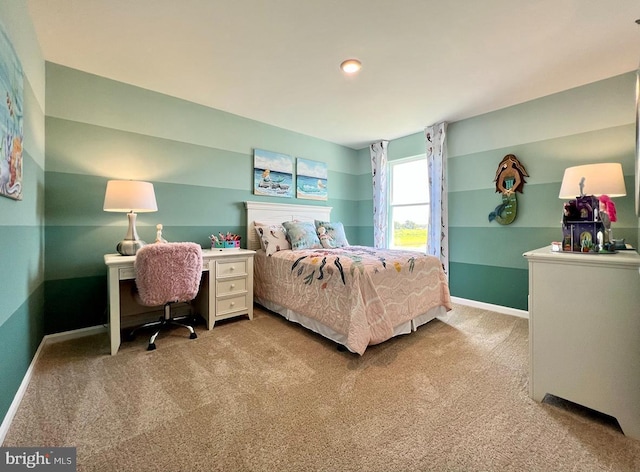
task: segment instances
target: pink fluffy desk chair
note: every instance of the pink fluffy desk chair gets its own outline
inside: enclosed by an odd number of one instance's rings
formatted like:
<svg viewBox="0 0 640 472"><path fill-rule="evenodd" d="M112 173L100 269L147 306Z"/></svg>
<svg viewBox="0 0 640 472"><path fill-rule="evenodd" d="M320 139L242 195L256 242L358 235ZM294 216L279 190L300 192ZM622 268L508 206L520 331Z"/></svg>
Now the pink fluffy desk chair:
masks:
<svg viewBox="0 0 640 472"><path fill-rule="evenodd" d="M147 350L155 350L155 340L161 329L171 324L187 328L190 332L190 339L198 338L192 326L177 322L171 315L171 303L192 301L198 293L203 268L202 249L197 243L184 243L155 243L144 246L137 251L135 260L136 282L140 303L147 306L164 306L164 317L159 321L145 324L139 328L158 325L157 331L151 336Z"/></svg>

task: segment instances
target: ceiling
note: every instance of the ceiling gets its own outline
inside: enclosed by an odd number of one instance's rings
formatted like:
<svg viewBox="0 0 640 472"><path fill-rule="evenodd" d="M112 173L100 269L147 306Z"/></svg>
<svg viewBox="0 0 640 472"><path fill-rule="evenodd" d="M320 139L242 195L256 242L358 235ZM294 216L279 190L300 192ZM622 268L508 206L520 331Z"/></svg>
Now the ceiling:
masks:
<svg viewBox="0 0 640 472"><path fill-rule="evenodd" d="M640 3L636 0L314 0L26 0L45 60L358 149L380 139L393 139L421 131L425 126L442 120L452 122L635 70L640 60ZM340 62L351 57L360 59L364 66L357 76L347 77L339 69Z"/></svg>

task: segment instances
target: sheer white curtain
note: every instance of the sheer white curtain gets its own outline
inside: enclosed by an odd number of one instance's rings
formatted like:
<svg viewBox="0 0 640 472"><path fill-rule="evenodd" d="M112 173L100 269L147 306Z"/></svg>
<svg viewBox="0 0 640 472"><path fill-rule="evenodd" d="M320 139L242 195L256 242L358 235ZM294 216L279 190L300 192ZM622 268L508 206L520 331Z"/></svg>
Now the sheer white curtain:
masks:
<svg viewBox="0 0 640 472"><path fill-rule="evenodd" d="M427 253L439 257L448 277L449 263L448 238L448 206L446 166L447 168L446 134L447 122L441 122L425 128L426 149L429 179L430 203L430 215L428 227L428 234Z"/></svg>
<svg viewBox="0 0 640 472"><path fill-rule="evenodd" d="M387 199L387 153L388 141L381 141L370 145L370 152L372 169L373 187L373 206L374 228L374 247L379 248L387 247L387 226L388 222L387 217L388 210Z"/></svg>

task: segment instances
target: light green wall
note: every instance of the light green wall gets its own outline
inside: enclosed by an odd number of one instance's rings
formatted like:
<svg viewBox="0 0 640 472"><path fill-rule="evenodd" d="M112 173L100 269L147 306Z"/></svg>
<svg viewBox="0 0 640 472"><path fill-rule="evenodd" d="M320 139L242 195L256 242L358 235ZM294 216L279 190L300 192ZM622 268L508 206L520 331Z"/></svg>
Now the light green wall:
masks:
<svg viewBox="0 0 640 472"><path fill-rule="evenodd" d="M247 200L273 201L304 204L321 204L308 200L261 197L252 195L253 148L260 148L324 162L328 164L329 206L333 206L332 219L345 221L347 235L353 243L361 243L362 226L370 223L363 218L358 153L352 149L206 107L47 62L46 164L46 331L55 332L99 324L106 322L106 271L102 255L115 251L115 245L125 235L127 218L124 214L106 213L102 210L106 182L110 179L137 179L154 182L159 212L138 214L137 230L142 239L152 241L155 237L155 225L162 222L164 237L171 241L191 240L207 247L209 234L228 231L245 234L247 225L243 203Z"/></svg>
<svg viewBox="0 0 640 472"><path fill-rule="evenodd" d="M0 312L0 419L4 418L43 336L44 292L44 169L45 165L44 138L44 109L45 87L44 63L27 9L26 2L21 0L13 0L9 2L0 2L0 28L5 31L21 63L24 72L23 133L23 200L17 201L0 196L0 245L3 249L0 259L0 290L2 297Z"/></svg>
<svg viewBox="0 0 640 472"><path fill-rule="evenodd" d="M449 208L450 286L452 295L479 301L527 310L528 274L526 262L522 254L528 250L548 245L553 241L561 239L561 217L562 201L557 198L565 167L598 162L622 162L628 196L615 199L619 221L614 224L614 235L638 247L638 222L633 207L635 138L635 74L629 73L465 120L449 123L447 131ZM529 173L523 194L517 194L518 209L515 223L503 226L488 221L488 214L501 202L500 194L496 193L494 179L499 162L507 154L515 154ZM389 142L389 160L425 153L423 132Z"/></svg>

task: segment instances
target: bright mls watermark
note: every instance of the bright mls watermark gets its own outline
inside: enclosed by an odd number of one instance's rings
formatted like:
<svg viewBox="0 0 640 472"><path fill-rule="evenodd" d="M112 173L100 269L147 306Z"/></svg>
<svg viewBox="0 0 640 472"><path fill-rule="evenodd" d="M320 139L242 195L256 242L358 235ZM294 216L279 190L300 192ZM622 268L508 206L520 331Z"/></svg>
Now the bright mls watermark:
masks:
<svg viewBox="0 0 640 472"><path fill-rule="evenodd" d="M0 447L0 472L34 471L37 472L76 472L76 462L77 452L75 447L29 447L25 448L17 447Z"/></svg>

